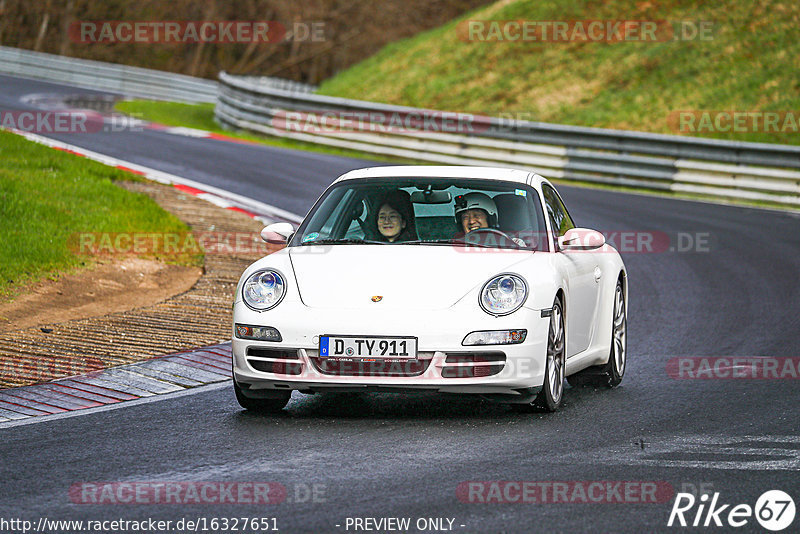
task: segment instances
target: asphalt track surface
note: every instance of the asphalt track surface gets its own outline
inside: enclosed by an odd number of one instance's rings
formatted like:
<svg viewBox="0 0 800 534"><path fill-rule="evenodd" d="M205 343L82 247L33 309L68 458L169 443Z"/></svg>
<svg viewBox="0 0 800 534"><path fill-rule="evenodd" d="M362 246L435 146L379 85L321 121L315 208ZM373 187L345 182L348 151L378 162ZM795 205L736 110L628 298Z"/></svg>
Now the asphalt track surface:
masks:
<svg viewBox="0 0 800 534"><path fill-rule="evenodd" d="M459 501L455 490L464 481L664 481L676 492L698 486L719 494L720 503L753 505L764 491L781 488L800 505L800 380L675 380L665 370L670 358L691 356L800 357L800 219L794 214L562 186L560 190L578 224L606 231L658 231L670 236L673 248L699 236L708 247L686 252L623 253L630 279L628 368L622 386L614 390L567 389L563 409L552 415L522 415L479 399L431 394L296 395L279 416L257 416L240 410L229 387L208 388L183 396L0 430L0 514L7 519L163 519L231 517L275 517L282 532L346 532L347 518L410 517L413 525L418 518L452 518L454 532L624 532L683 531L681 527L666 528L672 503L476 503ZM303 215L327 184L343 171L369 165L362 160L147 132L62 135L57 139L226 189ZM93 482L181 481L278 482L288 489L288 500L275 505L96 505L71 503L68 491L74 483ZM24 109L18 98L30 93L89 92L0 76L0 109ZM767 532L753 518L737 532ZM317 484L318 498L306 500L306 488ZM687 530L728 532L731 528L700 527ZM786 532L797 531L798 518ZM685 516L691 522L697 507Z"/></svg>

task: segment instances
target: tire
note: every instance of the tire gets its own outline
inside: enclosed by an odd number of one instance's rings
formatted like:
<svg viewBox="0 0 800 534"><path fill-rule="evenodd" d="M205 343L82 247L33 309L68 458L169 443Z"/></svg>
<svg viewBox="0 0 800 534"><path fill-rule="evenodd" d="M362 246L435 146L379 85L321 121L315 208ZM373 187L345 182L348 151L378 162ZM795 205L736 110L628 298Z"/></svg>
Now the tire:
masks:
<svg viewBox="0 0 800 534"><path fill-rule="evenodd" d="M625 372L627 361L627 306L622 282L618 281L615 289L614 304L612 319L612 335L608 363L592 367L566 378L571 387L580 387L588 385L612 388L618 386L621 382Z"/></svg>
<svg viewBox="0 0 800 534"><path fill-rule="evenodd" d="M615 289L613 323L612 324L612 339L609 357L608 361L602 370L603 385L612 388L618 386L621 382L625 372L627 361L627 311L624 290L622 286L622 282L618 281Z"/></svg>
<svg viewBox="0 0 800 534"><path fill-rule="evenodd" d="M561 301L557 298L554 303L550 320L550 327L548 331L547 353L543 385L536 398L529 404L513 405L516 410L528 412L534 411L555 412L560 406L563 398L565 373L565 339L564 316Z"/></svg>
<svg viewBox="0 0 800 534"><path fill-rule="evenodd" d="M281 412L288 403L291 396L291 391L277 391L274 396L267 398L253 398L245 396L241 388L234 379L234 390L237 401L242 408L256 413L273 414Z"/></svg>

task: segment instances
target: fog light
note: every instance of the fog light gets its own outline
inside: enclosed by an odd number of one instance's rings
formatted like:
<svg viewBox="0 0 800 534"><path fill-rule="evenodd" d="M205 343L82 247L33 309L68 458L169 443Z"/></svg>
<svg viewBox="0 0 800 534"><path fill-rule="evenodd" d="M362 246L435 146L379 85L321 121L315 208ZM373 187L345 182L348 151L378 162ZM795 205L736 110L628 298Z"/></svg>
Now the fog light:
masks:
<svg viewBox="0 0 800 534"><path fill-rule="evenodd" d="M235 327L235 334L237 338L264 341L271 341L278 342L282 341L281 335L277 329L269 326L256 326L236 324Z"/></svg>
<svg viewBox="0 0 800 534"><path fill-rule="evenodd" d="M524 342L528 331L523 329L521 330L483 331L473 332L467 335L462 342L463 346L486 345L518 344Z"/></svg>

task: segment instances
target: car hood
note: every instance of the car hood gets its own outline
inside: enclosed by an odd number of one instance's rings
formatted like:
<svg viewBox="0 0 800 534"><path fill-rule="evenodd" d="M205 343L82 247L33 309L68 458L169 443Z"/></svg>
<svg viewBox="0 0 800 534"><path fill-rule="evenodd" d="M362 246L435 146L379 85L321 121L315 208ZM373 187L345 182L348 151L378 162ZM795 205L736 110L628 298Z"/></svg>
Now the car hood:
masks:
<svg viewBox="0 0 800 534"><path fill-rule="evenodd" d="M372 297L380 297L380 309L411 309L432 310L450 308L471 291L495 275L510 270L514 265L531 257L532 252L503 249L423 245L333 245L293 247L288 250L302 301L309 307L320 308L376 309Z"/></svg>

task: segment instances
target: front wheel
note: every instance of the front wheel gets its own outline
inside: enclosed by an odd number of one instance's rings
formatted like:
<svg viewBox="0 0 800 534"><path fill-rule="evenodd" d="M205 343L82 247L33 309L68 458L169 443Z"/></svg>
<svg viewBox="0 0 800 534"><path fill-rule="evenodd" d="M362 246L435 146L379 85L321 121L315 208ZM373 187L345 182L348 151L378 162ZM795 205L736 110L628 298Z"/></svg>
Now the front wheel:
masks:
<svg viewBox="0 0 800 534"><path fill-rule="evenodd" d="M621 383L625 371L627 360L627 318L625 296L621 281L618 281L615 292L614 305L614 317L612 329L612 342L608 362L604 367L602 375L605 380L605 385L609 387L615 387Z"/></svg>
<svg viewBox="0 0 800 534"><path fill-rule="evenodd" d="M281 391L269 392L270 397L260 398L254 398L246 396L243 392L241 387L234 381L234 390L237 402L244 409L258 413L270 414L278 413L287 405L291 396L291 391Z"/></svg>
<svg viewBox="0 0 800 534"><path fill-rule="evenodd" d="M554 412L560 407L563 397L565 373L565 336L563 308L560 300L556 299L553 305L550 320L546 353L546 361L543 385L535 400L531 404L513 405L515 409L522 411L539 411Z"/></svg>

